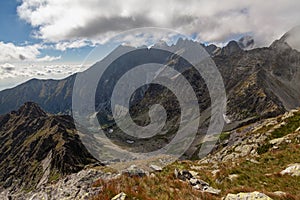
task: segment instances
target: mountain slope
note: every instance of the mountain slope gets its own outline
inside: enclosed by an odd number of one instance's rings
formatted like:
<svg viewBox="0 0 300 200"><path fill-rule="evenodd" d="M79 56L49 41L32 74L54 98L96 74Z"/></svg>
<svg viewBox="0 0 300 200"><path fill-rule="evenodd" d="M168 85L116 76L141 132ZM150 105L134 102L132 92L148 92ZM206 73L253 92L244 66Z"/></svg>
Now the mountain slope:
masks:
<svg viewBox="0 0 300 200"><path fill-rule="evenodd" d="M57 114L58 113L70 113L71 108L72 90L73 85L75 78L74 74L71 76L62 80L43 80L33 79L26 82L14 88L5 90L0 92L0 114L4 114L17 109L26 102L34 102L39 104L44 110L48 112Z"/></svg>
<svg viewBox="0 0 300 200"><path fill-rule="evenodd" d="M98 162L88 152L81 142L77 134L71 117L63 115L59 116L49 115L42 110L36 103L25 103L20 109L0 117L0 185L6 188L11 186L29 189L48 182L57 180L61 176L82 170L85 165Z"/></svg>
<svg viewBox="0 0 300 200"><path fill-rule="evenodd" d="M268 48L262 48L245 51L240 48L237 42L232 41L225 47L221 49L211 45L206 47L207 51L213 56L213 59L222 75L228 96L229 103L227 109L232 121L256 117L264 117L270 114L277 114L295 107L299 106L300 88L299 80L300 76L299 68L300 64L300 53L293 49L285 42L283 38L276 41ZM36 102L46 111L52 113L70 113L72 100L72 89L76 75L74 75L62 80L41 80L33 79L12 89L6 90L0 92L0 113L5 113L17 108L25 102L30 101ZM108 102L102 102L111 91L115 78L122 74L122 63L118 63L120 64L117 71L111 70L107 72L108 83L103 83L98 85L98 94L96 98L96 106L100 109L97 105L102 103L107 106ZM116 49L109 55L101 61L97 63L88 70L93 70L101 66L120 52L133 47L121 47ZM169 47L178 50L182 50L201 44L185 40L179 40L175 46ZM127 60L138 64L139 60L146 56L140 55L127 59ZM199 81L195 84L200 88L206 87L204 82ZM244 86L251 84L246 92ZM180 68L180 63L175 63L174 66L179 65ZM207 95L201 98L210 98ZM259 109L254 110L253 105ZM249 91L251 97L248 99ZM142 94L136 96L141 97ZM262 112L260 108L264 108Z"/></svg>
<svg viewBox="0 0 300 200"><path fill-rule="evenodd" d="M232 41L222 48L218 48L212 45L205 47L212 57L223 78L227 96L227 111L226 116L228 123L225 127L226 131L240 126L283 113L288 110L300 106L300 53L289 46L284 37L273 43L270 47L254 49L247 51L241 49L237 42ZM127 69L129 65L137 65L144 62L154 51L146 49L133 54L121 62L115 62L105 73L105 77L98 82L95 107L98 112L97 117L103 127L112 127L114 132L108 136L117 143L129 148L128 141L134 141L135 151L148 151L162 147L172 139L178 127L178 120L180 116L180 111L175 97L169 90L163 87L152 85L140 89L133 97L131 115L139 125L146 125L149 121L148 108L154 104L161 103L167 110L168 117L165 129L169 131L164 137L158 135L152 138L154 142L147 141L129 137L115 127L113 120L111 122L110 98L114 85ZM43 109L51 113L70 113L72 102L72 89L75 78L75 74L63 80L32 80L12 89L0 92L0 113L7 112L17 107L28 100L39 103ZM196 74L194 68L189 68L178 59L161 54L155 54L154 58L158 61L164 60L183 74L192 85L197 97L203 120L198 135L189 151L186 153L188 157L193 155L202 139L209 121L210 113L210 96L204 80ZM87 70L92 72L105 65L122 52L135 49L125 46L120 46L104 59ZM180 52L201 44L191 41L179 39L175 46L165 47ZM83 82L83 89L86 87Z"/></svg>

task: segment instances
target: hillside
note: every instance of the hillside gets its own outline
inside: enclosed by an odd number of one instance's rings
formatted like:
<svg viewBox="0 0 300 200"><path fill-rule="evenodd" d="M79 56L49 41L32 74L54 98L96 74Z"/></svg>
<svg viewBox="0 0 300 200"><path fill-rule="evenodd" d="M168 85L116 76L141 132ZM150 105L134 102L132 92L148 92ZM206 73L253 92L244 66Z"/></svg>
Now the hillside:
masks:
<svg viewBox="0 0 300 200"><path fill-rule="evenodd" d="M77 172L89 164L98 163L86 149L81 142L76 132L73 120L70 116L62 115L52 115L45 113L36 103L26 103L18 109L0 117L0 187L9 188L13 190L25 189L26 190L33 189L49 182L55 181L64 176L71 173Z"/></svg>
<svg viewBox="0 0 300 200"><path fill-rule="evenodd" d="M300 136L300 110L293 110L277 117L265 119L222 134L218 144L214 151L206 157L200 160L181 160L156 171L148 172L142 169L133 167L128 171L121 173L110 167L89 167L77 173L69 175L57 182L32 190L28 193L23 192L12 194L15 199L29 198L38 199L44 198L57 199L81 199L110 200L116 195L122 192L127 195L125 199L147 199L151 200L160 199L174 199L178 200L189 199L208 199L217 200L225 197L226 200L239 199L236 195L255 199L260 197L264 199L285 200L296 200L300 198L300 175L299 170ZM1 192L0 197L4 197L9 193ZM184 177L177 173L184 173Z"/></svg>

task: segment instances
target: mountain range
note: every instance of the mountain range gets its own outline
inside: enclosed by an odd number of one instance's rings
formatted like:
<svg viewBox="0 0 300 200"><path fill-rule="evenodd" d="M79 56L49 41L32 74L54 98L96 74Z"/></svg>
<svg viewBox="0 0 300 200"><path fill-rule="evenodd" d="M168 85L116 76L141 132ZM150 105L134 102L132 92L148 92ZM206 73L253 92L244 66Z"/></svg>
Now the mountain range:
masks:
<svg viewBox="0 0 300 200"><path fill-rule="evenodd" d="M273 42L269 47L249 49L253 44L253 39L246 37L237 42L232 41L222 48L212 45L204 45L194 41L179 39L175 45L158 44L171 51L180 52L201 45L211 57L222 76L227 96L227 111L224 115L225 126L211 154L198 161L178 161L155 174L148 177L146 172L135 166L126 171L127 175L134 172L147 178L131 179L107 168L103 171L98 168L104 164L95 158L82 142L81 133L76 128L72 115L72 93L77 73L62 80L44 80L32 79L14 88L0 91L0 199L4 191L6 199L11 199L10 194L19 193L19 200L26 194L31 199L40 199L50 195L53 199L79 199L78 194L82 195L82 200L95 189L102 192L97 199L107 199L125 185L147 183L135 187L144 188L144 193L149 191L143 187L148 184L155 188L162 185L168 188L159 188L160 192L177 193L176 187L181 187L180 195L192 195L190 199L197 199L199 195L203 198L216 199L214 195L227 195L230 188L250 185L264 191L269 191L277 199L295 199L299 196L296 190L300 179L277 174L285 167L299 161L299 111L294 109L300 106L300 52L292 48L287 41L287 34ZM118 79L129 70L129 66L145 63L149 57L153 56L156 63L164 62L182 73L191 84L197 97L202 119L196 139L182 158L199 159L198 151L203 143L202 138L211 116L210 112L211 104L209 92L205 81L185 62L167 53L155 51L155 44L152 50L147 48L141 50L113 63L105 73L105 77L98 82L95 100L96 118L113 143L137 152L150 151L161 148L171 140L177 130L181 113L179 104L174 95L169 89L156 84L151 84L141 87L132 95L130 103L130 114L134 122L142 126L147 125L151 119L148 113L151 106L159 103L166 109L167 121L164 129L168 130L165 135L158 135L148 139L138 139L132 136L124 135L111 117L110 96ZM87 69L91 73L104 66L122 52L137 49L129 46L120 46L103 59ZM177 181L178 175L172 175L176 168L194 170L206 181L194 179L188 170L178 172L188 174L188 183ZM208 182L219 190L212 190L215 194L203 194L205 187L209 186ZM281 188L288 192L280 198L274 191ZM277 158L287 155L280 161L274 161L273 154ZM137 195L133 190L124 188L133 196ZM246 173L251 173L259 178L254 178ZM193 190L202 190L200 194ZM94 141L90 134L89 140ZM177 77L173 80L176 84ZM277 186L273 181L278 181ZM100 180L94 181L101 176ZM150 196L155 194L149 192Z"/></svg>
<svg viewBox="0 0 300 200"><path fill-rule="evenodd" d="M226 114L231 121L242 121L252 119L257 119L276 115L292 108L299 106L300 88L299 80L300 76L298 67L300 58L300 53L290 47L283 36L281 39L274 41L270 47L251 49L253 50L243 50L237 42L233 41L229 42L227 46L220 48L213 45L206 46L199 43L187 40L179 39L175 45L168 47L178 51L193 47L193 45L202 45L212 57L222 76L226 90L228 101L227 112ZM73 87L76 76L76 74L61 80L43 80L33 79L14 88L5 90L0 92L0 114L4 114L16 109L26 102L30 101L35 102L41 106L45 111L54 114L70 114L71 112ZM111 70L107 75L108 83L99 83L96 104L102 103L108 93L112 90L111 86L122 73L122 63L117 63L118 66L115 71ZM120 46L101 61L93 65L89 70L93 70L100 67L109 60L119 51L124 51L124 49L135 49L132 47ZM202 88L200 96L207 104L199 107L208 108L208 97L205 90L205 81L197 80L191 80L198 88ZM128 58L131 62L138 64L144 56L148 53L145 50L145 55L141 55ZM164 56L156 58L159 60L166 57ZM174 66L179 65L175 60Z"/></svg>

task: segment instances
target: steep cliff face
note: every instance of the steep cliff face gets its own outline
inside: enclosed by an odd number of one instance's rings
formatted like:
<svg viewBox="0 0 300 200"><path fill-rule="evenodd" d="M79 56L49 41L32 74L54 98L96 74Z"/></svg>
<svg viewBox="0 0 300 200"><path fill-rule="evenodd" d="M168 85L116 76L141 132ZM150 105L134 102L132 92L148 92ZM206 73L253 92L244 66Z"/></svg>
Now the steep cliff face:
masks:
<svg viewBox="0 0 300 200"><path fill-rule="evenodd" d="M30 189L48 182L55 181L64 175L79 171L89 164L97 163L97 160L92 157L81 142L77 134L71 117L62 115L60 116L50 115L45 112L35 103L25 103L20 109L0 117L0 180L0 185L6 188L12 186L18 188Z"/></svg>

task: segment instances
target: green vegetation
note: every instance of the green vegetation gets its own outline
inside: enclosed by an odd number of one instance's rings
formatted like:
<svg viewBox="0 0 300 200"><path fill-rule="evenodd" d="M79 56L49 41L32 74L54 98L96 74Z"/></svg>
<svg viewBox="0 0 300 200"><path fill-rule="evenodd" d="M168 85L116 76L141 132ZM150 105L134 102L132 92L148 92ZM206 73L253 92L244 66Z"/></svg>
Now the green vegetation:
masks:
<svg viewBox="0 0 300 200"><path fill-rule="evenodd" d="M229 192L232 188L252 188L253 191L256 190L267 192L283 191L288 193L295 198L289 198L291 199L300 199L300 177L294 177L287 175L283 176L278 173L286 168L289 164L296 163L300 162L300 144L289 144L276 151L269 152L264 154L258 159L258 163L254 163L247 160L240 160L239 165L233 166L233 168L231 163L223 164L220 172L215 179L219 179L221 183L215 185L220 188L225 193ZM231 180L227 179L230 174L236 174L239 176L235 179ZM273 199L281 199L279 197Z"/></svg>
<svg viewBox="0 0 300 200"><path fill-rule="evenodd" d="M264 144L258 147L257 149L257 153L260 155L269 151L269 149L273 147L273 145L269 143L265 143L267 144Z"/></svg>
<svg viewBox="0 0 300 200"><path fill-rule="evenodd" d="M47 181L52 182L57 182L61 176L61 174L56 170L52 170L50 173L49 180Z"/></svg>
<svg viewBox="0 0 300 200"><path fill-rule="evenodd" d="M279 138L283 137L288 134L294 132L299 126L300 128L300 113L298 112L294 114L295 115L287 119L286 120L286 125L283 126L279 128L272 132L272 134L270 138L271 139Z"/></svg>
<svg viewBox="0 0 300 200"><path fill-rule="evenodd" d="M230 138L230 132L222 132L219 137L219 139L221 142L226 140Z"/></svg>

